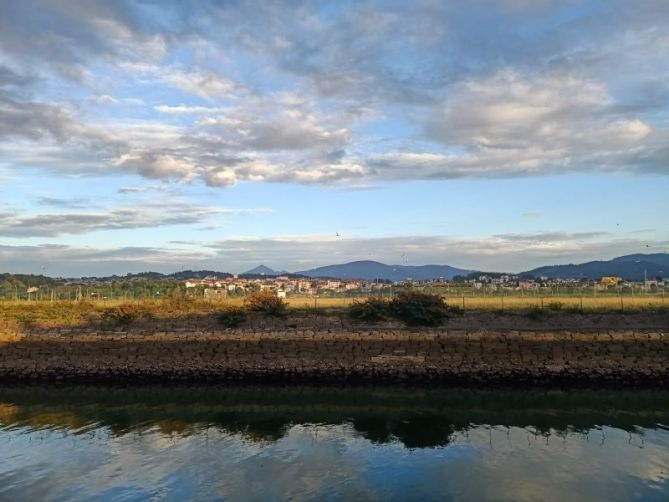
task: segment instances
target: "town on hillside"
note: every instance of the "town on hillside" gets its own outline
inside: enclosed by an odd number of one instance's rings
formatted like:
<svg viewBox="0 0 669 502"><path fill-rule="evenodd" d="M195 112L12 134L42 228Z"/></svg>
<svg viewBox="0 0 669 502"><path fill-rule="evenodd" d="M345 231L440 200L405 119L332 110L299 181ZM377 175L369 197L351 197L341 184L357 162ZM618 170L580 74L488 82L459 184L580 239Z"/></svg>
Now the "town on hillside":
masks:
<svg viewBox="0 0 669 502"><path fill-rule="evenodd" d="M236 275L224 278L213 276L202 278L191 278L182 282L186 291L206 297L242 296L259 291L269 291L282 298L295 295L304 296L360 296L383 292L392 293L393 288L399 289L410 287L449 294L464 293L471 294L490 295L501 294L518 295L535 293L572 294L580 292L621 293L661 293L669 289L669 281L662 279L649 279L642 281L625 281L618 277L603 277L599 280L550 278L546 277L532 278L525 278L518 275L506 274L487 275L483 274L470 277L457 277L452 280L443 279L418 281L409 279L402 281L317 278L296 278L288 276L262 277L241 277Z"/></svg>
<svg viewBox="0 0 669 502"><path fill-rule="evenodd" d="M150 273L122 276L58 279L34 275L0 274L0 300L66 300L81 299L96 300L141 298L152 299L183 297L210 299L239 298L259 292L270 292L281 298L300 297L363 297L376 295L391 296L395 293L409 288L446 296L535 296L568 295L584 296L601 295L631 296L640 295L664 295L669 292L669 279L661 277L646 278L642 280L628 280L615 276L604 276L597 278L560 278L544 276L532 277L525 274L487 273L477 272L446 278L419 280L409 278L395 281L387 279L350 279L327 277L319 278L293 274L268 275L219 273L211 271L184 271L172 276Z"/></svg>

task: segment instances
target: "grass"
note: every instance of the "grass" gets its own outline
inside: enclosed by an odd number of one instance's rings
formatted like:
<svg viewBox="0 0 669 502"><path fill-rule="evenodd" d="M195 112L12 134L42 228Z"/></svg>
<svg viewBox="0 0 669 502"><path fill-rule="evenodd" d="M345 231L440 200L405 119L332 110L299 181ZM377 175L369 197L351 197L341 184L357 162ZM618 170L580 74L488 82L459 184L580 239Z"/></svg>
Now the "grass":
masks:
<svg viewBox="0 0 669 502"><path fill-rule="evenodd" d="M122 312L131 310L134 315L142 319L161 318L175 318L198 315L215 315L227 308L244 307L244 298L233 298L210 300L196 300L182 299L125 301L121 300L73 301L0 301L0 330L3 323L44 326L72 326L115 316L104 312L116 309ZM532 311L540 309L548 314L559 310L567 313L580 312L582 306L583 312L638 312L669 309L669 297L656 296L640 297L623 297L621 302L621 297L582 297L568 296L552 297L507 296L503 297L464 297L464 311L514 312ZM330 298L292 297L285 300L289 310L323 314L340 312L362 298ZM446 297L447 305L463 308L463 297Z"/></svg>
<svg viewBox="0 0 669 502"><path fill-rule="evenodd" d="M572 296L562 296L558 297L550 296L545 297L517 296L503 297L464 297L464 310L520 310L536 307L551 310L580 310L582 305L583 311L636 311L669 307L669 297L656 296L638 297L623 297L621 302L621 297L607 296L584 297ZM447 303L463 307L463 297L446 298ZM556 308L559 303L560 307Z"/></svg>

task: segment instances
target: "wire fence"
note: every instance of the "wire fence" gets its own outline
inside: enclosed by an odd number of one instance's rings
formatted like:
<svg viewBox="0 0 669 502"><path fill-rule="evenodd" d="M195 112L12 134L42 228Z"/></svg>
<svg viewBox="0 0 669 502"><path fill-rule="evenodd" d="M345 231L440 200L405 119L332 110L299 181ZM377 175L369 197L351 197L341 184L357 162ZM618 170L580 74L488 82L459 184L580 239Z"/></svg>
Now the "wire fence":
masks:
<svg viewBox="0 0 669 502"><path fill-rule="evenodd" d="M496 310L500 311L526 309L567 310L633 310L663 307L669 307L669 295L664 292L649 292L625 295L620 293L590 291L578 294L546 292L533 294L507 294L485 295L472 291L450 292L435 292L442 296L447 304L466 310ZM65 293L45 288L38 291L0 297L0 302L7 307L12 304L59 303L69 303L88 302L103 306L111 306L127 303L158 304L171 301L188 300L215 306L241 306L245 300L245 296L204 295L200 292L181 291L177 294L166 295L137 293L132 291L118 292L114 295L92 294L84 289ZM373 292L343 295L324 294L314 295L288 294L285 300L291 308L345 308L356 302L365 301L369 297L392 299L401 289L389 289Z"/></svg>

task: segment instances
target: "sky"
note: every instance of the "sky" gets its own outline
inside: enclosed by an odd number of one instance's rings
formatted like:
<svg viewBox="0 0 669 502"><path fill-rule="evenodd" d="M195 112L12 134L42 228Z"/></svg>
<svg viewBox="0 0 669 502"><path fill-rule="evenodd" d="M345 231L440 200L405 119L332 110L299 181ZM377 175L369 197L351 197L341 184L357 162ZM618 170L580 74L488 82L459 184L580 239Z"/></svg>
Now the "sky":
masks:
<svg viewBox="0 0 669 502"><path fill-rule="evenodd" d="M165 272L198 268L241 273L260 264L290 272L366 258L393 264L445 264L470 269L517 272L543 265L605 259L636 252L669 251L669 7L667 0L448 0L324 2L219 1L23 0L0 3L0 272L42 273L53 276L109 275L151 270Z"/></svg>

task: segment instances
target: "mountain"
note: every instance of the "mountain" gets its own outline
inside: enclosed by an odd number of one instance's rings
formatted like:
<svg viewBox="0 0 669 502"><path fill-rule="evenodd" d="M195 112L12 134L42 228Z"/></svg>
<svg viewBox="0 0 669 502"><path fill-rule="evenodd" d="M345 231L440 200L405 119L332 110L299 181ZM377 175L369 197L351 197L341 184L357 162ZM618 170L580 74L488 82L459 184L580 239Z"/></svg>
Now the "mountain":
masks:
<svg viewBox="0 0 669 502"><path fill-rule="evenodd" d="M655 253L653 254L637 254L627 255L615 258L610 261L617 262L633 262L642 261L649 262L660 265L666 267L669 273L669 253Z"/></svg>
<svg viewBox="0 0 669 502"><path fill-rule="evenodd" d="M421 280L437 279L441 278L450 279L457 275L466 275L471 271L444 265L406 266L398 265L388 265L373 261L357 261L348 263L321 267L299 272L297 274L318 278L358 279L371 280L382 280L399 281L408 279Z"/></svg>
<svg viewBox="0 0 669 502"><path fill-rule="evenodd" d="M275 276L280 275L284 272L274 270L264 265L260 265L240 275L256 275Z"/></svg>
<svg viewBox="0 0 669 502"><path fill-rule="evenodd" d="M95 276L88 277L84 276L80 278L70 278L69 281L75 281L79 279L83 281L109 282L118 281L134 281L145 280L149 281L158 280L182 280L186 279L212 277L225 278L232 277L231 273L209 270L185 270L167 274L156 272L151 272L129 273L123 276L115 275L99 277Z"/></svg>
<svg viewBox="0 0 669 502"><path fill-rule="evenodd" d="M614 276L629 280L641 281L645 278L669 277L669 254L665 253L655 254L636 254L623 256L607 261L595 261L578 264L548 266L540 267L523 273L520 275L537 277L544 276L551 278L581 278L597 280L604 276Z"/></svg>

